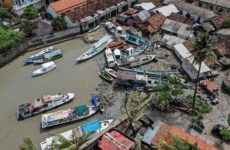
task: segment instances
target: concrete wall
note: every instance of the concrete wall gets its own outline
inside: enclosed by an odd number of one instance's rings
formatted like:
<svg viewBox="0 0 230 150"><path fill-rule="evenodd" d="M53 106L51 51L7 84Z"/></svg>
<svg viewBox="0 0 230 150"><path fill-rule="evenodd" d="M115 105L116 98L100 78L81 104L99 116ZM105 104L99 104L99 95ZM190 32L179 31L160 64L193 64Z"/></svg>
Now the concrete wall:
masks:
<svg viewBox="0 0 230 150"><path fill-rule="evenodd" d="M48 6L47 11L47 12L53 16L55 18L59 15L51 8L53 7Z"/></svg>
<svg viewBox="0 0 230 150"><path fill-rule="evenodd" d="M19 6L21 7L16 7L15 3L12 10L13 12L14 13L18 15L22 15L24 11L27 6L32 5L35 7L40 9L41 8L44 6L45 6L45 1L41 0L42 1L39 1L35 3L32 2L25 5Z"/></svg>
<svg viewBox="0 0 230 150"><path fill-rule="evenodd" d="M190 79L194 81L195 79L196 81L197 76L197 72L195 72L191 71L190 67L185 63L183 63L182 66L183 70L186 72ZM200 73L199 78L204 78L205 77L205 73Z"/></svg>
<svg viewBox="0 0 230 150"><path fill-rule="evenodd" d="M204 2L200 2L199 0L199 6L213 11L216 13L230 13L230 8L218 6L218 5L209 4Z"/></svg>

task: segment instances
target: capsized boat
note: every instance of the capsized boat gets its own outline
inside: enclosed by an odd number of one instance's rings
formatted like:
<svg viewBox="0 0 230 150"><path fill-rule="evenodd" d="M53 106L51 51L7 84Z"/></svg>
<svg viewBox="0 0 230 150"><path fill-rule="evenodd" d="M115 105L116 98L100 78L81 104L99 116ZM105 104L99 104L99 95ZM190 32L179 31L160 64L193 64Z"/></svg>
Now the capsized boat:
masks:
<svg viewBox="0 0 230 150"><path fill-rule="evenodd" d="M108 29L111 34L115 35L119 35L119 32L115 24L111 22L106 22L105 25L107 29Z"/></svg>
<svg viewBox="0 0 230 150"><path fill-rule="evenodd" d="M47 62L53 60L57 59L62 57L63 55L62 51L60 49L56 49L48 53L45 53L41 58L41 59L36 60L32 61L35 63L33 64L39 64Z"/></svg>
<svg viewBox="0 0 230 150"><path fill-rule="evenodd" d="M33 55L30 57L24 60L25 63L29 64L34 62L34 60L38 60L42 58L45 53L48 53L56 49L57 48L55 48L51 46L47 48L34 55Z"/></svg>
<svg viewBox="0 0 230 150"><path fill-rule="evenodd" d="M118 74L117 71L114 70L109 68L105 68L104 70L106 71L104 72L114 78L117 78Z"/></svg>
<svg viewBox="0 0 230 150"><path fill-rule="evenodd" d="M108 45L110 43L113 41L112 37L108 35L105 35L105 36L93 45L92 48L91 48L84 53L76 59L77 62L81 62L91 58L102 52Z"/></svg>
<svg viewBox="0 0 230 150"><path fill-rule="evenodd" d="M46 95L42 97L37 99L30 103L26 103L19 106L18 109L17 114L17 118L18 120L22 120L24 119L38 114L49 110L57 107L66 103L70 102L74 97L75 96L74 93L68 93L64 95L65 94L57 93L59 94L51 95Z"/></svg>
<svg viewBox="0 0 230 150"><path fill-rule="evenodd" d="M41 65L41 68L38 69L32 73L32 76L38 76L49 72L56 68L56 64L52 61L50 62L48 62Z"/></svg>
<svg viewBox="0 0 230 150"><path fill-rule="evenodd" d="M141 55L143 56L132 57L127 61L130 62L129 67L135 67L143 65L148 63L152 61L153 61L156 56L157 55Z"/></svg>
<svg viewBox="0 0 230 150"><path fill-rule="evenodd" d="M108 128L113 121L113 119L109 119L101 121L97 120L99 119L95 119L90 121L89 121L86 123L85 123L78 127L68 131L64 132L60 134L62 136L68 140L72 141L73 139L73 137L83 137L81 136L87 133L90 133L89 138L87 139L89 139L95 135L95 134L99 133ZM60 136L52 136L48 138L46 138L46 140L40 143L41 147L42 150L51 150L53 144L57 144L61 143L59 137Z"/></svg>
<svg viewBox="0 0 230 150"><path fill-rule="evenodd" d="M87 118L95 114L100 110L99 105L96 98L95 100L93 96L93 106L81 105L71 108L64 110L62 110L55 112L42 115L41 122L41 127L43 128L47 128L51 127L68 123L75 121L81 120L82 119Z"/></svg>

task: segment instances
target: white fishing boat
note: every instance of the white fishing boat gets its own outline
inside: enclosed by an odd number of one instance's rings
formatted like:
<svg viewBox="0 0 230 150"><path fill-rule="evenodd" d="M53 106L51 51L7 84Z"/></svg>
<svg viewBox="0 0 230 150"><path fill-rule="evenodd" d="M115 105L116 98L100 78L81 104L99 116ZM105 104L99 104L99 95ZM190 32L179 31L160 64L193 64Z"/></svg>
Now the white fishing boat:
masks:
<svg viewBox="0 0 230 150"><path fill-rule="evenodd" d="M110 22L106 22L105 25L107 29L108 29L110 33L114 35L118 35L119 33L117 29L117 28L114 23Z"/></svg>
<svg viewBox="0 0 230 150"><path fill-rule="evenodd" d="M49 72L56 68L56 64L52 61L50 62L48 62L41 65L41 68L38 69L32 73L32 76L38 76Z"/></svg>
<svg viewBox="0 0 230 150"><path fill-rule="evenodd" d="M91 48L84 53L76 59L77 62L81 62L91 58L98 54L102 52L106 47L107 46L113 41L112 37L108 35L105 35L105 36L93 45L92 48Z"/></svg>
<svg viewBox="0 0 230 150"><path fill-rule="evenodd" d="M106 73L112 77L115 78L117 78L118 74L115 70L108 68L103 69L105 70L105 74Z"/></svg>
<svg viewBox="0 0 230 150"><path fill-rule="evenodd" d="M143 65L148 63L152 61L153 61L153 59L157 56L155 55L144 55L140 56L132 57L127 61L131 64L128 66L133 67L135 67Z"/></svg>
<svg viewBox="0 0 230 150"><path fill-rule="evenodd" d="M111 119L100 121L97 119L90 121L74 129L64 132L60 134L62 136L68 140L72 141L73 139L73 137L80 137L85 133L90 133L89 139L95 135L95 134L99 133L109 127L110 125L113 121L113 119ZM59 137L60 136L52 136L48 138L46 138L46 140L40 143L41 149L44 150L51 150L51 148L53 144L59 144L61 143Z"/></svg>
<svg viewBox="0 0 230 150"><path fill-rule="evenodd" d="M107 63L110 68L114 67L116 64L115 58L111 49L109 48L108 47L105 51L105 55Z"/></svg>

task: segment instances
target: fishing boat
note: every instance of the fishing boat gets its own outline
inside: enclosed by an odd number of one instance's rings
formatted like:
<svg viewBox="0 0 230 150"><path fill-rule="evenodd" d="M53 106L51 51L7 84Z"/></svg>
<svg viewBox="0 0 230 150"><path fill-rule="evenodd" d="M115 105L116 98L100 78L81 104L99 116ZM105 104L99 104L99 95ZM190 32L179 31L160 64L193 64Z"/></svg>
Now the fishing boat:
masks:
<svg viewBox="0 0 230 150"><path fill-rule="evenodd" d="M142 55L144 56L132 57L127 61L130 62L129 67L135 67L143 65L148 63L152 61L153 61L156 56L157 55Z"/></svg>
<svg viewBox="0 0 230 150"><path fill-rule="evenodd" d="M19 106L18 109L17 114L17 118L18 120L22 120L24 119L38 114L49 110L57 107L66 103L70 102L74 97L75 96L74 93L68 93L64 95L65 94L57 93L59 94L51 95L46 95L42 97L37 99L30 103L26 103Z"/></svg>
<svg viewBox="0 0 230 150"><path fill-rule="evenodd" d="M111 49L109 48L108 47L105 51L105 55L106 61L109 67L111 68L115 66L116 64L115 58Z"/></svg>
<svg viewBox="0 0 230 150"><path fill-rule="evenodd" d="M64 124L69 123L75 121L76 121L87 118L95 114L96 114L97 111L99 111L99 109L98 105L89 106L85 105L80 105L78 106L64 110L62 110L55 112L42 115L41 122L41 127L44 128L54 127L55 126Z"/></svg>
<svg viewBox="0 0 230 150"><path fill-rule="evenodd" d="M52 61L50 62L48 62L41 65L41 68L38 69L32 73L33 78L34 76L38 76L49 72L56 68L56 64Z"/></svg>
<svg viewBox="0 0 230 150"><path fill-rule="evenodd" d="M34 55L33 55L30 57L24 60L25 63L28 64L32 63L36 60L38 60L42 58L45 53L47 53L51 52L56 49L57 48L55 48L51 46L52 47L49 47L45 49Z"/></svg>
<svg viewBox="0 0 230 150"><path fill-rule="evenodd" d="M84 53L76 59L77 62L81 62L91 58L102 52L108 45L110 43L113 41L112 37L108 35L105 35L105 36L93 45L92 48L91 48Z"/></svg>
<svg viewBox="0 0 230 150"><path fill-rule="evenodd" d="M83 136L84 134L88 133L90 134L87 140L91 138L97 134L101 132L109 127L113 121L113 119L109 119L101 121L97 120L99 119L96 119L92 120L79 126L78 127L68 131L64 132L58 135L64 136L63 137L70 141L72 141L74 137L78 137L78 138ZM59 136L52 136L48 138L46 138L46 140L40 143L41 147L42 150L51 150L53 144L57 144L61 143L60 140Z"/></svg>
<svg viewBox="0 0 230 150"><path fill-rule="evenodd" d="M108 68L103 69L106 71L104 72L114 78L117 78L117 74L118 75L116 71L112 69Z"/></svg>
<svg viewBox="0 0 230 150"><path fill-rule="evenodd" d="M99 74L100 77L106 81L110 83L113 81L113 78L104 71L100 71Z"/></svg>
<svg viewBox="0 0 230 150"><path fill-rule="evenodd" d="M118 32L117 28L114 23L110 22L106 22L105 25L107 29L108 29L111 34L115 35L119 35L119 30Z"/></svg>
<svg viewBox="0 0 230 150"><path fill-rule="evenodd" d="M114 41L116 42L111 42L108 46L108 48L112 49L112 50L121 48L125 46L127 44L123 41Z"/></svg>
<svg viewBox="0 0 230 150"><path fill-rule="evenodd" d="M47 62L53 60L57 59L62 57L63 55L62 51L58 49L56 49L48 53L45 53L40 59L36 60L33 61L34 64L39 64Z"/></svg>
<svg viewBox="0 0 230 150"><path fill-rule="evenodd" d="M129 34L125 34L127 35L123 35L124 40L129 43L134 45L139 46L144 42L146 41L141 37Z"/></svg>

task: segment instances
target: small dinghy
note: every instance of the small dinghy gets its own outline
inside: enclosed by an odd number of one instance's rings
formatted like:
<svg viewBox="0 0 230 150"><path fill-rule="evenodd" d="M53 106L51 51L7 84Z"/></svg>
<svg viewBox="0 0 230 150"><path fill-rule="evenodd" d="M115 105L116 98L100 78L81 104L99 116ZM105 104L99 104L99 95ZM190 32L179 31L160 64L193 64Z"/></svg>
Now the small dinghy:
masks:
<svg viewBox="0 0 230 150"><path fill-rule="evenodd" d="M99 74L100 77L106 81L110 83L113 81L113 78L104 71L100 71Z"/></svg>
<svg viewBox="0 0 230 150"><path fill-rule="evenodd" d="M119 41L115 42L111 42L108 46L108 48L112 49L112 50L121 48L125 46L127 44L123 41Z"/></svg>
<svg viewBox="0 0 230 150"><path fill-rule="evenodd" d="M117 78L118 75L116 71L112 69L108 68L103 69L106 71L104 72L114 78Z"/></svg>
<svg viewBox="0 0 230 150"><path fill-rule="evenodd" d="M156 56L157 55L144 55L142 56L132 57L127 61L129 62L130 62L129 68L130 67L135 67L143 65L148 63L152 61L153 61Z"/></svg>
<svg viewBox="0 0 230 150"><path fill-rule="evenodd" d="M105 35L105 36L93 45L92 48L91 48L84 53L76 59L77 62L81 62L89 59L95 56L103 51L108 45L110 43L113 41L112 37L108 35Z"/></svg>
<svg viewBox="0 0 230 150"><path fill-rule="evenodd" d="M41 65L41 68L38 69L32 73L33 78L34 77L37 76L42 75L51 71L56 68L56 64L52 61L50 62L48 62Z"/></svg>

